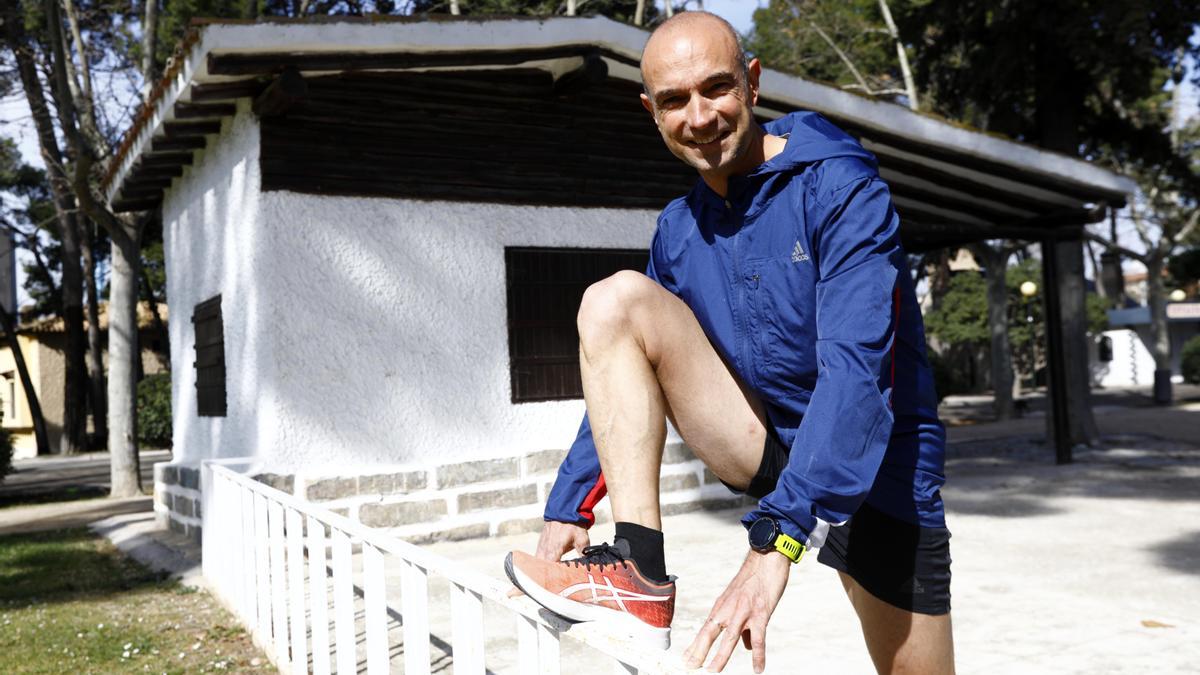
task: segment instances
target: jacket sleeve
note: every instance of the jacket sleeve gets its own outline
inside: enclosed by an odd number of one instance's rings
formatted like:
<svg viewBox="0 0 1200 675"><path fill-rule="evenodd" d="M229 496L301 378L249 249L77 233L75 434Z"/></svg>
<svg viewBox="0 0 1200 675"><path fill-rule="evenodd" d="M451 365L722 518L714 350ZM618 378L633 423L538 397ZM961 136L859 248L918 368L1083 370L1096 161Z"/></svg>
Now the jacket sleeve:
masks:
<svg viewBox="0 0 1200 675"><path fill-rule="evenodd" d="M549 493L543 519L577 524L589 529L594 522L593 509L606 494L606 487L592 434L588 417L585 413L574 442L560 467L553 487ZM661 218L652 241L646 275L673 292L668 275L661 273L660 269L666 269L662 259Z"/></svg>
<svg viewBox="0 0 1200 675"><path fill-rule="evenodd" d="M789 460L775 487L742 521L747 526L760 516L775 516L784 532L815 549L823 545L829 525L844 523L858 509L874 482L890 438L893 422L890 397L893 384L892 352L897 316L897 278L905 263L899 241L898 220L886 185L872 172L834 190L808 207L808 222L817 224L812 233L813 256L819 272L815 291L817 382L791 448Z"/></svg>

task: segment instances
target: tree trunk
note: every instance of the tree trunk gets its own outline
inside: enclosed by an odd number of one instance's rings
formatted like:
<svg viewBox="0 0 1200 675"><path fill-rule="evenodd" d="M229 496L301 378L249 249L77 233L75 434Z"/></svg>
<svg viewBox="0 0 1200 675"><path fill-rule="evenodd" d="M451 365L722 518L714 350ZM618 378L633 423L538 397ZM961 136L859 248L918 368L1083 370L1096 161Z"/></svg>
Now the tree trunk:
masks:
<svg viewBox="0 0 1200 675"><path fill-rule="evenodd" d="M997 420L1007 420L1014 417L1013 387L1014 379L1011 356L1011 347L1008 334L1008 317L1006 276L1007 260L1011 254L1002 242L999 250L982 242L971 249L985 265L990 339L990 362L991 384L994 394L994 410Z"/></svg>
<svg viewBox="0 0 1200 675"><path fill-rule="evenodd" d="M634 18L634 25L639 27L643 25L645 12L645 0L637 0Z"/></svg>
<svg viewBox="0 0 1200 675"><path fill-rule="evenodd" d="M108 447L111 459L111 497L126 497L142 494L136 431L136 385L134 377L138 355L136 314L138 250L136 237L113 237L108 315L110 377L108 381L109 420Z"/></svg>
<svg viewBox="0 0 1200 675"><path fill-rule="evenodd" d="M145 0L143 23L143 32L142 47L143 55L141 68L143 79L142 95L143 101L147 99L158 76L155 55L156 49L158 10L158 0Z"/></svg>
<svg viewBox="0 0 1200 675"><path fill-rule="evenodd" d="M95 275L95 261L90 223L80 235L87 294L87 304L86 308L88 323L87 337L88 341L89 399L93 423L93 437L97 446L107 438L107 406L102 340L99 318L99 300Z"/></svg>
<svg viewBox="0 0 1200 675"><path fill-rule="evenodd" d="M76 205L71 184L65 172L52 117L44 95L27 35L23 31L23 18L13 5L4 12L5 36L18 63L18 70L37 130L42 157L47 169L53 194L62 245L62 286L63 316L66 334L64 409L64 422L59 451L69 454L82 451L86 426L86 373L82 316L82 276L74 213ZM58 54L63 51L59 31L56 36ZM55 11L50 14L58 21L57 4L50 2ZM65 79L60 62L59 76ZM60 112L64 102L58 100Z"/></svg>
<svg viewBox="0 0 1200 675"><path fill-rule="evenodd" d="M6 340L10 348L26 398L33 424L38 456L46 455L51 453L44 417L37 394L32 382L20 345L13 316L0 305L0 322L2 322Z"/></svg>
<svg viewBox="0 0 1200 675"><path fill-rule="evenodd" d="M1150 315L1149 331L1151 340L1150 351L1155 363L1154 384L1154 402L1160 405L1170 405L1172 398L1169 328L1166 315L1166 290L1163 279L1165 259L1158 251L1151 251L1145 261L1148 275L1147 284L1147 302Z"/></svg>

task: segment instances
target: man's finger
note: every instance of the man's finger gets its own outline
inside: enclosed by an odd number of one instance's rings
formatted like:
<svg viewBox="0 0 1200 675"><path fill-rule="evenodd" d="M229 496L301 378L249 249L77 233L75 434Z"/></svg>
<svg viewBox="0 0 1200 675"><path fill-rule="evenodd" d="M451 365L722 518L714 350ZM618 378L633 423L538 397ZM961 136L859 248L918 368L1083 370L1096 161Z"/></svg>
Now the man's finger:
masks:
<svg viewBox="0 0 1200 675"><path fill-rule="evenodd" d="M717 619L710 617L701 628L691 644L684 653L684 661L688 668L697 668L702 666L714 642L723 628Z"/></svg>
<svg viewBox="0 0 1200 675"><path fill-rule="evenodd" d="M521 597L525 595L523 591L516 587L513 587L507 594L507 598L516 598Z"/></svg>
<svg viewBox="0 0 1200 675"><path fill-rule="evenodd" d="M708 669L711 672L721 672L727 664L739 640L745 620L744 618L737 618L726 627L726 633L725 637L721 642L712 660L709 664Z"/></svg>
<svg viewBox="0 0 1200 675"><path fill-rule="evenodd" d="M765 625L756 625L751 623L743 634L743 638L747 643L747 647L752 651L752 666L755 673L762 673L765 668L765 654L766 650L765 643Z"/></svg>

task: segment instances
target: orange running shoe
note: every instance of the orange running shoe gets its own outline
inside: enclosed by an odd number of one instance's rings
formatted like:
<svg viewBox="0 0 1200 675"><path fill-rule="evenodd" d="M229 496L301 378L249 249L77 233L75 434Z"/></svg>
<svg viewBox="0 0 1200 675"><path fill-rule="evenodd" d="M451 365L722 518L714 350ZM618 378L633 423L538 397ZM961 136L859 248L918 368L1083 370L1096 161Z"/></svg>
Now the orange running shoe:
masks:
<svg viewBox="0 0 1200 675"><path fill-rule="evenodd" d="M666 650L670 644L670 626L674 612L676 589L673 576L667 583L652 582L640 572L635 562L627 559L619 550L606 544L585 547L583 557L569 561L551 562L520 552L509 553L505 561L505 570L511 581L532 599L551 611L569 620L596 622L639 641Z"/></svg>

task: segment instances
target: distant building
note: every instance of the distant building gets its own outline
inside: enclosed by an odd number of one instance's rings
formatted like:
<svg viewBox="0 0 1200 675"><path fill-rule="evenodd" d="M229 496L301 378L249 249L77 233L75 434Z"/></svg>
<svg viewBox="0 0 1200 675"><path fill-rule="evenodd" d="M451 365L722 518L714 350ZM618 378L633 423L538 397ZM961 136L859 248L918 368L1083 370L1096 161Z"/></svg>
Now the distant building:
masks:
<svg viewBox="0 0 1200 675"><path fill-rule="evenodd" d="M1148 347L1151 343L1149 327L1151 318L1149 307L1143 305L1112 310L1108 312L1110 329L1103 334L1111 342L1101 345L1099 359L1093 360L1095 381L1102 386L1149 386L1154 384L1155 362ZM1170 367L1173 382L1182 382L1182 350L1184 343L1200 333L1200 301L1185 302L1169 302L1166 307L1171 358ZM1110 355L1112 360L1104 361L1105 355ZM1145 274L1140 281L1145 282Z"/></svg>
<svg viewBox="0 0 1200 675"><path fill-rule="evenodd" d="M52 318L22 324L18 330L18 341L45 419L50 449L57 451L61 439L64 416L65 350L66 337L62 319ZM37 450L33 424L26 395L17 371L13 353L7 343L0 341L0 410L3 414L2 426L12 435L16 458L36 457ZM167 370L166 346L146 304L139 305L139 341L142 351L142 366L144 374L153 374ZM105 363L107 363L107 305L102 303L100 310L100 326L105 344ZM161 304L158 308L163 321L167 322L167 307Z"/></svg>

